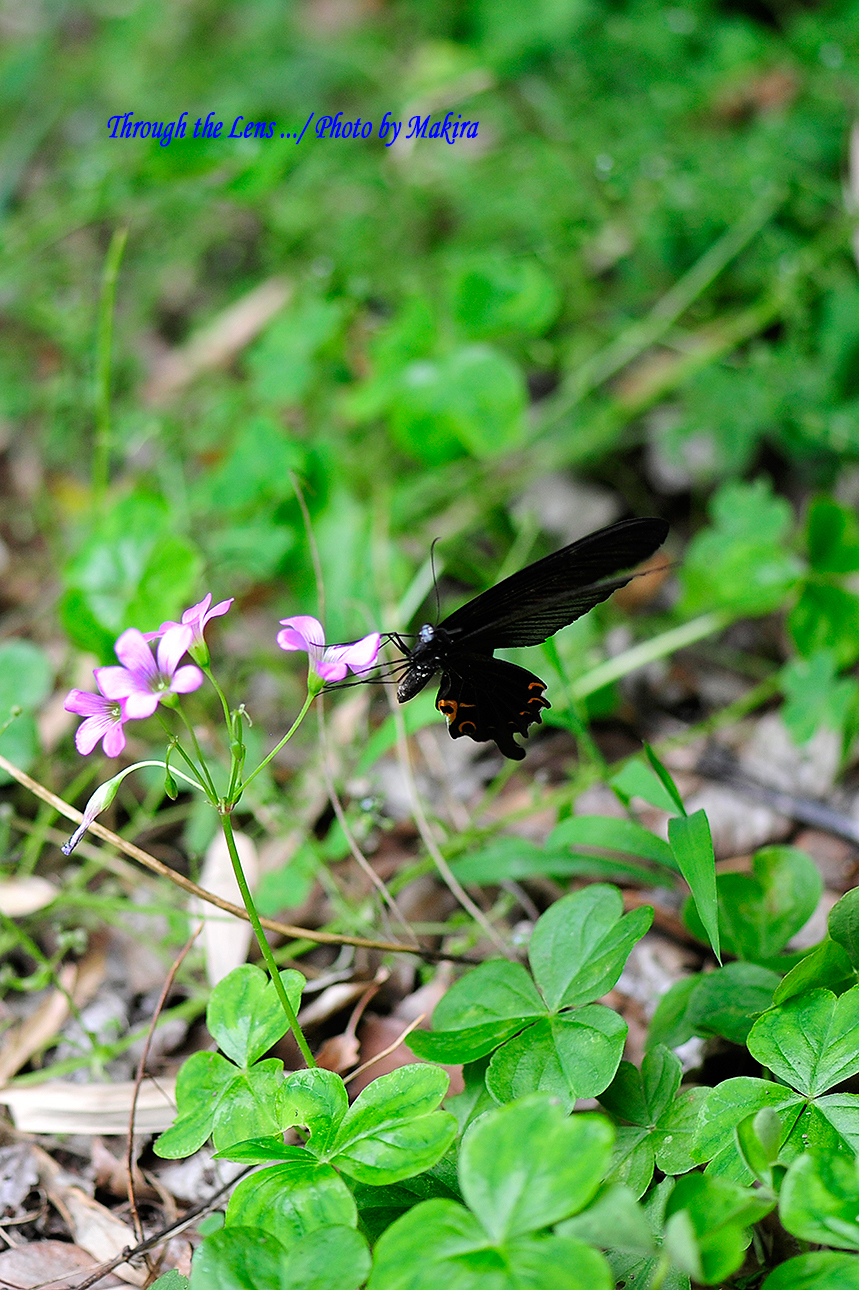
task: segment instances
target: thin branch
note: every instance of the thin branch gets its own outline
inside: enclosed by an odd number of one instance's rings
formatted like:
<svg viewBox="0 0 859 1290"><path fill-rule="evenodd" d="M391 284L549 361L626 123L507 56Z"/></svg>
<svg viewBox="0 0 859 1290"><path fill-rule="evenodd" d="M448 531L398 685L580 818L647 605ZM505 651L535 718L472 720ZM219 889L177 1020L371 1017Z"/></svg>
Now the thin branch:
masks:
<svg viewBox="0 0 859 1290"><path fill-rule="evenodd" d="M349 1083L362 1073L396 1050L409 1034L417 1028L425 1018L426 1014L422 1013L412 1021L394 1041L384 1049L359 1067L344 1080L345 1085Z"/></svg>
<svg viewBox="0 0 859 1290"><path fill-rule="evenodd" d="M202 930L202 922L193 933L174 961L165 980L151 1019L137 1068L129 1116L128 1140L126 1163L129 1206L135 1234L139 1242L145 1238L140 1220L134 1185L134 1164L133 1157L134 1125L139 1093L145 1071L152 1039L160 1016L163 1009L179 968Z"/></svg>
<svg viewBox="0 0 859 1290"><path fill-rule="evenodd" d="M316 943L354 946L388 952L409 954L433 961L447 961L473 964L482 961L474 956L454 954L410 945L326 932L319 929L309 929L262 917L259 921L263 927L289 939L306 939ZM207 891L191 880L178 873L149 853L95 821L90 825L90 832L186 892L236 917L248 920L247 912L243 907ZM24 772L0 754L0 767L37 797L51 805L60 815L76 824L82 822L83 814Z"/></svg>

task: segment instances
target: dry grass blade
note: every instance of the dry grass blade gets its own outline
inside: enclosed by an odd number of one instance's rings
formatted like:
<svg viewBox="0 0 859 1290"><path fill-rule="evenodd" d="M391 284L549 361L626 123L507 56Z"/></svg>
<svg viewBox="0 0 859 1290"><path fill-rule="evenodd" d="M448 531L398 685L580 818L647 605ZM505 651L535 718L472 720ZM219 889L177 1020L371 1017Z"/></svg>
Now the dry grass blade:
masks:
<svg viewBox="0 0 859 1290"><path fill-rule="evenodd" d="M177 394L203 372L224 365L249 344L290 299L293 285L284 278L275 277L261 284L226 309L207 327L196 334L182 348L170 351L156 361L144 392L145 401L152 405L162 404Z"/></svg>

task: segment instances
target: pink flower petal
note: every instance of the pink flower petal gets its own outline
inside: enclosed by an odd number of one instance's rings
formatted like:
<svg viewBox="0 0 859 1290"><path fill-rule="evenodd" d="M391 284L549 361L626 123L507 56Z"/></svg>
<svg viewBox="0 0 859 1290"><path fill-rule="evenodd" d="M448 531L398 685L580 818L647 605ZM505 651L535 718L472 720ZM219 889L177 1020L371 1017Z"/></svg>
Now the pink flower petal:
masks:
<svg viewBox="0 0 859 1290"><path fill-rule="evenodd" d="M152 715L158 707L159 699L159 694L150 691L136 690L123 699L126 719L143 719Z"/></svg>
<svg viewBox="0 0 859 1290"><path fill-rule="evenodd" d="M91 717L102 713L104 709L104 699L98 695L76 689L69 692L64 702L64 709L68 712L87 717Z"/></svg>
<svg viewBox="0 0 859 1290"><path fill-rule="evenodd" d="M92 752L99 740L105 736L110 724L104 715L89 717L81 723L75 734L75 742L78 752L83 755L87 755Z"/></svg>
<svg viewBox="0 0 859 1290"><path fill-rule="evenodd" d="M197 623L204 622L212 598L211 593L207 593L203 600L196 605L183 612L182 617L182 623L194 627Z"/></svg>
<svg viewBox="0 0 859 1290"><path fill-rule="evenodd" d="M186 625L177 625L170 627L159 642L157 649L157 658L158 670L164 678L172 677L181 659L187 651L193 638L192 628Z"/></svg>
<svg viewBox="0 0 859 1290"><path fill-rule="evenodd" d="M227 613L234 601L233 596L215 605L211 610L207 611L204 617L204 622L208 622L212 618L216 616L221 616Z"/></svg>
<svg viewBox="0 0 859 1290"><path fill-rule="evenodd" d="M164 622L160 625L159 629L155 631L142 633L144 639L148 642L159 639L164 635L169 628L182 625L169 620Z"/></svg>
<svg viewBox="0 0 859 1290"><path fill-rule="evenodd" d="M97 668L94 674L97 684L104 695L111 700L117 700L124 699L138 688L136 677L127 668L116 666Z"/></svg>
<svg viewBox="0 0 859 1290"><path fill-rule="evenodd" d="M203 682L204 676L201 670L195 666L190 664L179 668L173 677L170 688L174 693L188 693L197 689Z"/></svg>
<svg viewBox="0 0 859 1290"><path fill-rule="evenodd" d="M366 670L375 665L380 646L381 637L379 633L373 633L348 646L342 654L342 658L354 672Z"/></svg>
<svg viewBox="0 0 859 1290"><path fill-rule="evenodd" d="M319 657L324 646L324 630L318 620L311 616L300 615L280 621L285 630L279 633L277 639L279 646L286 650L305 650L313 657Z"/></svg>
<svg viewBox="0 0 859 1290"><path fill-rule="evenodd" d="M135 678L135 688L144 688L154 681L156 676L156 664L148 645L142 633L133 627L124 631L116 643L115 651L121 663Z"/></svg>
<svg viewBox="0 0 859 1290"><path fill-rule="evenodd" d="M119 756L123 750L126 744L126 738L121 720L112 723L104 735L103 744L103 750L106 756L111 757Z"/></svg>
<svg viewBox="0 0 859 1290"><path fill-rule="evenodd" d="M341 681L347 674L347 667L346 663L337 658L331 657L315 662L314 667L317 674L323 681Z"/></svg>

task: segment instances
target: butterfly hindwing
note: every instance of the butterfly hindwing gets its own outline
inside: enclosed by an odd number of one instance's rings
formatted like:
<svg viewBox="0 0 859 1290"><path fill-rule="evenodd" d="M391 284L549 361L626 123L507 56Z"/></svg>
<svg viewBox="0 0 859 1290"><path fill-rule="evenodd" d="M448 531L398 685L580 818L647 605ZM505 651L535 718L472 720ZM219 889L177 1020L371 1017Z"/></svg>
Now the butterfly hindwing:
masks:
<svg viewBox="0 0 859 1290"><path fill-rule="evenodd" d="M478 742L494 740L502 754L509 758L519 760L525 757L525 750L517 744L513 737L515 733L527 736L530 724L542 721L541 710L552 706L543 696L545 685L539 678L520 666L486 655L458 654L455 665L443 672L435 706L446 718L451 738L467 736Z"/></svg>

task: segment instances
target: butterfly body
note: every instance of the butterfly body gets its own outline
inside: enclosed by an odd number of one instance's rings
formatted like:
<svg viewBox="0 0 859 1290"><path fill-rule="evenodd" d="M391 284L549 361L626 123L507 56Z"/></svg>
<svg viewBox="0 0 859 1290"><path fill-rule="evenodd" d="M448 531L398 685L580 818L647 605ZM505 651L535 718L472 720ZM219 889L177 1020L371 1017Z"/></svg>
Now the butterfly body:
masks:
<svg viewBox="0 0 859 1290"><path fill-rule="evenodd" d="M418 632L418 642L414 649L409 652L409 667L397 690L398 701L403 704L421 691L438 670L444 668L450 642L450 637L445 630L425 623Z"/></svg>
<svg viewBox="0 0 859 1290"><path fill-rule="evenodd" d="M408 649L395 637L406 655L406 670L397 689L398 702L404 703L419 693L436 673L442 673L436 704L446 719L451 737L467 736L479 742L494 740L504 756L521 761L526 752L512 737L517 733L527 737L530 724L542 722L541 712L552 705L542 696L547 686L529 670L494 657L494 649L539 644L605 599L634 575L603 581L651 556L664 540L669 526L659 519L633 519L606 527L524 568L453 612L439 626L422 625L414 649Z"/></svg>

